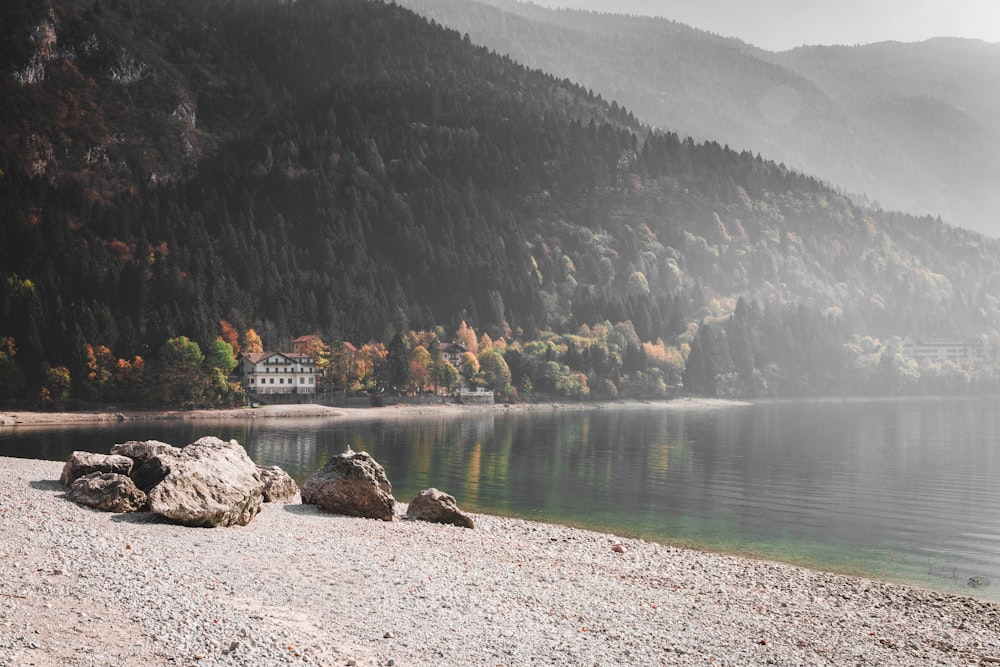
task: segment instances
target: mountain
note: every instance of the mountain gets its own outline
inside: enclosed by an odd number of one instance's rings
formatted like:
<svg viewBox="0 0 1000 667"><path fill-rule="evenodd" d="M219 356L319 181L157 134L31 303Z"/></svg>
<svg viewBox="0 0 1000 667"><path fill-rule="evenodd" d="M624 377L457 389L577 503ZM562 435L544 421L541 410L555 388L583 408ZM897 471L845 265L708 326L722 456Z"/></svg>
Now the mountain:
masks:
<svg viewBox="0 0 1000 667"><path fill-rule="evenodd" d="M1000 45L973 40L941 38L913 44L890 42L851 47L800 47L768 58L807 78L897 150L905 163L919 166L937 185L936 201L923 203L926 209L939 211L952 223L980 229L995 235L1000 234L1000 194L996 186L1000 179Z"/></svg>
<svg viewBox="0 0 1000 667"><path fill-rule="evenodd" d="M610 396L655 357L678 373L689 350L699 360L710 345L761 375L760 391L823 391L856 336L983 335L997 330L1000 303L999 242L928 218L864 209L817 180L759 156L645 127L624 107L570 81L525 67L398 5L364 1L192 0L17 0L4 6L0 88L0 380L0 398L30 397L51 389L62 367L81 396L100 376L95 355L113 360L198 358L181 336L208 349L229 324L280 348L302 333L315 332L330 341L391 341L399 331L439 329L441 340L463 322L524 349L507 355L511 373L557 390L568 367L578 390L589 376ZM624 342L607 355L608 330Z"/></svg>
<svg viewBox="0 0 1000 667"><path fill-rule="evenodd" d="M778 54L664 19L542 7L518 0L404 0L403 4L525 64L573 80L627 107L646 123L764 155L889 208L920 214L940 215L952 224L1000 236L1000 195L992 184L1000 177L1000 129L996 113L1000 97L1000 45L964 40L934 40L918 44L887 43L861 47L806 47Z"/></svg>

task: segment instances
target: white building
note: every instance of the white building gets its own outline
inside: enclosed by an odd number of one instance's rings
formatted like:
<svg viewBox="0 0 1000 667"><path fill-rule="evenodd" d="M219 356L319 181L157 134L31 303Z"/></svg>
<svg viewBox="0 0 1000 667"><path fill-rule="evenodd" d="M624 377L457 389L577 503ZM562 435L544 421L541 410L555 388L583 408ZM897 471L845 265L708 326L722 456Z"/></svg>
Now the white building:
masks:
<svg viewBox="0 0 1000 667"><path fill-rule="evenodd" d="M962 362L980 359L983 355L982 343L976 339L918 339L908 336L903 341L904 352L908 356L918 361L922 360Z"/></svg>
<svg viewBox="0 0 1000 667"><path fill-rule="evenodd" d="M315 394L317 373L315 362L308 354L296 353L263 352L261 353L244 353L240 355L240 372L244 389L249 394Z"/></svg>

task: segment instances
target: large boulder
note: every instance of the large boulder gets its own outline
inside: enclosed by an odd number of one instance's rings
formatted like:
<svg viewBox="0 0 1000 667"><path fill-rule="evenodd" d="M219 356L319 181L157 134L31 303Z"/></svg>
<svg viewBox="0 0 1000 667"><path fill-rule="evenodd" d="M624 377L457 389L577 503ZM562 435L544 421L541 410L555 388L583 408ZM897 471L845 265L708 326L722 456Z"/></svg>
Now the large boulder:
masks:
<svg viewBox="0 0 1000 667"><path fill-rule="evenodd" d="M70 484L68 495L69 499L77 503L105 511L119 513L130 512L138 510L146 504L147 498L146 494L138 488L128 476L116 473L108 473L94 472L78 478Z"/></svg>
<svg viewBox="0 0 1000 667"><path fill-rule="evenodd" d="M290 475L279 466L270 466L264 467L258 466L258 472L263 484L263 503L279 503L288 504L292 502L299 491L298 486Z"/></svg>
<svg viewBox="0 0 1000 667"><path fill-rule="evenodd" d="M147 494L157 485L164 480L169 471L165 462L170 457L157 458L160 454L179 455L183 449L155 440L146 441L130 441L114 445L111 449L111 454L119 454L130 458L135 462L130 476L137 486Z"/></svg>
<svg viewBox="0 0 1000 667"><path fill-rule="evenodd" d="M205 437L185 447L178 453L169 452L155 455L147 462L167 471L165 477L148 492L150 511L183 525L211 527L218 526L245 525L260 511L263 497L263 486L255 464L240 445L234 440L226 442L214 437Z"/></svg>
<svg viewBox="0 0 1000 667"><path fill-rule="evenodd" d="M128 476L133 468L133 459L119 455L109 455L80 451L74 451L67 460L61 473L60 482L67 487L79 478L92 473L115 473Z"/></svg>
<svg viewBox="0 0 1000 667"><path fill-rule="evenodd" d="M409 503L406 518L446 524L451 524L467 528L474 528L473 518L460 510L454 497L435 488L431 488L422 491Z"/></svg>
<svg viewBox="0 0 1000 667"><path fill-rule="evenodd" d="M182 450L175 446L155 440L149 440L145 441L130 441L113 445L109 453L130 457L135 462L135 466L138 467L156 455L164 453L178 453Z"/></svg>
<svg viewBox="0 0 1000 667"><path fill-rule="evenodd" d="M331 458L323 468L306 479L301 488L302 503L315 505L322 510L334 513L392 521L394 516L395 500L383 467L366 452L349 451Z"/></svg>

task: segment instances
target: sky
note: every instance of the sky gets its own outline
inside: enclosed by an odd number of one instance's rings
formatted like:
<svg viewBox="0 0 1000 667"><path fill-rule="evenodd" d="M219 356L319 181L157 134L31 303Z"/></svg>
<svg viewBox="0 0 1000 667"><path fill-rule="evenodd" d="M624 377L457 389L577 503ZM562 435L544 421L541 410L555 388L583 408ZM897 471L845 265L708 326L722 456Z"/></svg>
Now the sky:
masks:
<svg viewBox="0 0 1000 667"><path fill-rule="evenodd" d="M728 37L736 37L756 46L773 51L785 50L803 45L862 44L891 40L913 42L935 37L965 37L1000 43L1000 0L533 0L540 5L660 16Z"/></svg>

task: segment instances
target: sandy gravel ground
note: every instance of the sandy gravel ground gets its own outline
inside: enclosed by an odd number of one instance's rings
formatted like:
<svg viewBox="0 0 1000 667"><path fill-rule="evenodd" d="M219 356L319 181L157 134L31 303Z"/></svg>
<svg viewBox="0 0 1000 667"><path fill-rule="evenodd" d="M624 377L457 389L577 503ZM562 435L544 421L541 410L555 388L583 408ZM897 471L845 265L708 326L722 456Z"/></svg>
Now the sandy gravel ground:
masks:
<svg viewBox="0 0 1000 667"><path fill-rule="evenodd" d="M593 532L480 515L474 530L402 520L383 522L324 514L303 505L270 505L245 528L194 529L166 524L147 514L111 515L73 504L57 481L61 463L0 457L0 665L531 665L971 665L1000 663L1000 605L761 561L698 552L632 540Z"/></svg>
<svg viewBox="0 0 1000 667"><path fill-rule="evenodd" d="M62 412L0 411L0 426L37 426L105 422L160 420L201 420L291 418L311 417L361 421L408 419L423 415L457 415L488 411L502 412L529 411L624 409L647 409L652 406L666 410L707 410L748 404L744 402L723 399L685 398L659 402L625 401L606 403L547 403L499 404L484 406L450 404L420 405L397 405L380 408L349 408L331 407L313 404L269 405L261 407L213 410L173 410Z"/></svg>

